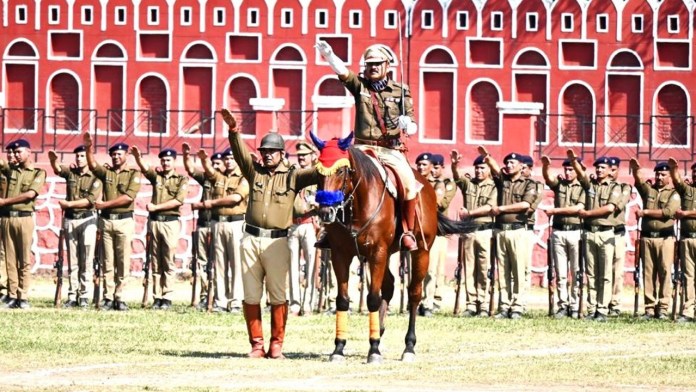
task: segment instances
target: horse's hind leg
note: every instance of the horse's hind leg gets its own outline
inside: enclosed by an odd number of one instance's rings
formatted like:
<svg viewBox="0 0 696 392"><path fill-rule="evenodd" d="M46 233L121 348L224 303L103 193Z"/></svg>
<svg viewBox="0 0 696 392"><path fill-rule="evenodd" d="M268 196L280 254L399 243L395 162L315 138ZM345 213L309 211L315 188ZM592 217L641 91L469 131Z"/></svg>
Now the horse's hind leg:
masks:
<svg viewBox="0 0 696 392"><path fill-rule="evenodd" d="M412 278L408 288L409 300L408 304L409 314L409 321L408 330L405 339L405 348L402 357L402 361L411 362L415 360L415 352L416 338L415 327L418 307L422 298L422 288L423 280L428 269L429 259L429 253L421 248L412 253L412 264L411 268Z"/></svg>
<svg viewBox="0 0 696 392"><path fill-rule="evenodd" d="M352 256L338 253L340 252L332 252L332 255L336 255L333 261L333 266L336 277L337 283L336 314L335 349L330 357L330 361L335 362L345 360L343 350L346 344L349 305L348 290L348 285L349 269Z"/></svg>
<svg viewBox="0 0 696 392"><path fill-rule="evenodd" d="M388 311L389 303L393 297L394 291L394 276L388 268L385 274L383 280L381 291L382 297L381 305L379 310L380 326L380 337L384 334L385 328L385 322L386 316Z"/></svg>

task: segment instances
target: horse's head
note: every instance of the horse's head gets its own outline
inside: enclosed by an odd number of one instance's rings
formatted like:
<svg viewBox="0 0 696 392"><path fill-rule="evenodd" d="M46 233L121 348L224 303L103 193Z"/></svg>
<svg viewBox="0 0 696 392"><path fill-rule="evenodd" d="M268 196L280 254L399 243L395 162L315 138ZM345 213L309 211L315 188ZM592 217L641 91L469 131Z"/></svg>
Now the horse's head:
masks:
<svg viewBox="0 0 696 392"><path fill-rule="evenodd" d="M353 133L349 134L345 139L334 138L324 142L311 132L310 134L313 142L319 151L317 170L322 176L318 186L316 197L316 201L319 205L319 216L323 223L329 224L336 221L337 215L343 214L346 206L346 196L352 192L353 187L351 179L353 173L350 162L348 149L352 143Z"/></svg>

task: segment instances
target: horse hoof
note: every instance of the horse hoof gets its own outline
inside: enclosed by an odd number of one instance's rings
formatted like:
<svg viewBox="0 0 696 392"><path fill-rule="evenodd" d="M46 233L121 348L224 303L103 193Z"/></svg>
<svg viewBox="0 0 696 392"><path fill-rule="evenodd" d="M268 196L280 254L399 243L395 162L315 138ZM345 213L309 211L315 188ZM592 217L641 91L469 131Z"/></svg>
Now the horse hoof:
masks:
<svg viewBox="0 0 696 392"><path fill-rule="evenodd" d="M370 364L381 364L383 360L381 355L379 354L371 354L368 356L367 363Z"/></svg>
<svg viewBox="0 0 696 392"><path fill-rule="evenodd" d="M410 363L415 362L416 357L415 353L409 352L404 352L401 358L402 362L406 362Z"/></svg>
<svg viewBox="0 0 696 392"><path fill-rule="evenodd" d="M344 362L345 360L345 356L338 354L331 354L330 358L330 362Z"/></svg>

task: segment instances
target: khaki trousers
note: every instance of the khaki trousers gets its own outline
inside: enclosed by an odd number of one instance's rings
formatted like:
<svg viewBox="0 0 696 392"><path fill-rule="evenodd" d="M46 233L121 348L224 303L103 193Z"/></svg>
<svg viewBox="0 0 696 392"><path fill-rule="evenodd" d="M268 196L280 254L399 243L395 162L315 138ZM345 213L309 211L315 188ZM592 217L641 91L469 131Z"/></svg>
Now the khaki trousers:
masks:
<svg viewBox="0 0 696 392"><path fill-rule="evenodd" d="M244 302L249 305L259 305L263 295L264 281L265 281L269 299L271 305L278 305L286 303L286 285L290 262L290 254L287 237L273 239L269 238L256 237L245 233L241 246L242 275L244 292Z"/></svg>
<svg viewBox="0 0 696 392"><path fill-rule="evenodd" d="M212 235L212 229L209 227L197 227L198 234L197 245L196 265L200 289L199 299L202 300L207 297L208 285L208 276L206 271L208 260L208 254L210 251L209 239L211 241L213 240L207 236Z"/></svg>
<svg viewBox="0 0 696 392"><path fill-rule="evenodd" d="M621 299L624 283L624 275L626 255L626 239L625 234L616 235L615 244L615 252L613 264L612 283L612 298L608 308L612 309L619 309L621 304Z"/></svg>
<svg viewBox="0 0 696 392"><path fill-rule="evenodd" d="M447 238L443 236L436 236L434 241L429 251L430 260L427 273L424 280L423 301L423 306L427 309L433 310L434 306L435 296L437 295L438 273L440 264L444 265L446 261L447 247Z"/></svg>
<svg viewBox="0 0 696 392"><path fill-rule="evenodd" d="M228 307L241 309L243 296L244 295L242 274L239 272L243 270L241 263L240 246L243 236L243 230L244 220L233 222L215 222L213 228L213 238L215 250L215 280L214 284L215 302L216 306L227 309Z"/></svg>
<svg viewBox="0 0 696 392"><path fill-rule="evenodd" d="M372 146L362 144L364 145L356 145L356 147L363 151L368 150L372 150L379 159L387 165L391 167L396 171L399 178L405 191L405 200L411 200L415 198L423 185L416 181L414 172L404 154L400 151L394 149L377 146Z"/></svg>
<svg viewBox="0 0 696 392"><path fill-rule="evenodd" d="M4 234L0 240L0 295L7 294L9 286L8 281L7 268L6 261L5 240ZM4 233L7 218L3 217L0 217L0 233Z"/></svg>
<svg viewBox="0 0 696 392"><path fill-rule="evenodd" d="M180 221L176 221L163 222L157 221L149 221L150 228L152 235L151 240L151 244L150 267L151 265L153 299L166 299L168 294L173 291L173 284L175 281L175 256L181 229Z"/></svg>
<svg viewBox="0 0 696 392"><path fill-rule="evenodd" d="M578 311L579 303L579 283L576 278L576 275L579 270L579 258L581 234L580 230L563 231L553 230L551 240L552 252L557 280L557 305L559 309L566 309L570 308L573 311Z"/></svg>
<svg viewBox="0 0 696 392"><path fill-rule="evenodd" d="M103 298L106 300L120 301L126 272L130 272L130 267L132 248L132 240L135 228L135 223L133 218L120 219L114 220L99 218L98 224L102 234L104 258L103 273L104 277L103 290Z"/></svg>
<svg viewBox="0 0 696 392"><path fill-rule="evenodd" d="M531 261L531 250L533 245L530 240L530 236L528 231L524 229L518 229L516 230L500 230L497 234L497 251L499 277L498 281L500 297L498 306L499 312L504 312L508 311L524 313L526 304L526 297L529 286L528 278Z"/></svg>
<svg viewBox="0 0 696 392"><path fill-rule="evenodd" d="M608 314L608 306L611 299L612 291L612 277L616 237L613 230L599 232L585 232L586 262L586 272L588 284L587 297L587 312L591 315L597 312L605 316Z"/></svg>
<svg viewBox="0 0 696 392"><path fill-rule="evenodd" d="M671 274L674 261L675 237L661 238L649 238L641 237L641 243L644 266L644 290L645 312L649 314L661 313L666 314L670 312L670 307L672 291L672 285Z"/></svg>
<svg viewBox="0 0 696 392"><path fill-rule="evenodd" d="M75 301L80 298L85 298L89 301L92 297L92 287L91 280L93 276L93 263L96 246L97 228L97 218L95 214L94 216L82 219L65 219L69 267L69 281L68 300Z"/></svg>
<svg viewBox="0 0 696 392"><path fill-rule="evenodd" d="M314 309L315 302L317 298L315 295L315 263L316 249L313 247L316 242L316 231L312 222L298 225L294 225L290 227L288 235L288 244L290 252L289 289L289 296L291 305L297 304L298 306L302 301L302 291L301 282L303 278L302 273L300 259L304 256L305 266L305 279L307 286L306 292L308 296L304 305L308 309Z"/></svg>
<svg viewBox="0 0 696 392"><path fill-rule="evenodd" d="M476 312L480 309L487 311L489 283L488 273L491 265L491 240L493 233L493 229L488 229L462 235L464 251L465 264L464 271L462 271L466 290L466 309L471 311Z"/></svg>
<svg viewBox="0 0 696 392"><path fill-rule="evenodd" d="M33 238L33 234L35 225L33 216L27 217L13 217L5 218L5 223L3 234L5 245L6 264L9 288L8 293L11 298L28 300L28 292L30 284L32 257L31 247Z"/></svg>
<svg viewBox="0 0 696 392"><path fill-rule="evenodd" d="M696 239L690 238L686 238L681 240L680 254L681 266L685 278L683 283L684 285L683 297L684 304L681 310L682 315L694 318L695 314L696 281L695 277L696 263Z"/></svg>

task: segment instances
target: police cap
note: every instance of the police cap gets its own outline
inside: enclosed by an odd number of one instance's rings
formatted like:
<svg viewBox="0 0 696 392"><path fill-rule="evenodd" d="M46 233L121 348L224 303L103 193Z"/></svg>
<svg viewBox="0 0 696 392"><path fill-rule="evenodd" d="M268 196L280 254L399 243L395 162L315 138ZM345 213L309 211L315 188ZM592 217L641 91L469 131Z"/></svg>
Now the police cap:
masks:
<svg viewBox="0 0 696 392"><path fill-rule="evenodd" d="M514 153L510 153L504 157L503 162L503 163L507 163L510 160L516 160L520 162L522 162L522 160L523 154L516 153L512 152Z"/></svg>
<svg viewBox="0 0 696 392"><path fill-rule="evenodd" d="M664 161L660 161L658 162L657 162L654 168L654 172L667 171L669 171L669 167L668 162Z"/></svg>
<svg viewBox="0 0 696 392"><path fill-rule="evenodd" d="M532 157L527 155L522 155L521 159L520 157L520 162L528 166L529 168L533 167L534 162Z"/></svg>
<svg viewBox="0 0 696 392"><path fill-rule="evenodd" d="M296 144L296 154L299 155L307 155L315 152L311 145L309 143L305 142L300 142Z"/></svg>
<svg viewBox="0 0 696 392"><path fill-rule="evenodd" d="M479 155L473 162L473 166L475 166L485 164L485 157L481 155Z"/></svg>
<svg viewBox="0 0 696 392"><path fill-rule="evenodd" d="M76 154L82 152L86 152L86 147L83 145L79 145L72 151Z"/></svg>
<svg viewBox="0 0 696 392"><path fill-rule="evenodd" d="M129 147L129 145L124 143L116 143L109 148L109 153L111 154L117 151L128 151Z"/></svg>
<svg viewBox="0 0 696 392"><path fill-rule="evenodd" d="M176 150L169 148L167 149L161 150L159 154L158 155L159 158L163 158L168 157L176 158L177 154Z"/></svg>
<svg viewBox="0 0 696 392"><path fill-rule="evenodd" d="M417 163L424 160L433 163L433 154L429 152L425 152L418 155L415 161Z"/></svg>
<svg viewBox="0 0 696 392"><path fill-rule="evenodd" d="M19 148L30 148L30 144L27 140L23 139L17 139L17 140L10 142L6 147L7 150L13 150Z"/></svg>
<svg viewBox="0 0 696 392"><path fill-rule="evenodd" d="M215 152L211 157L210 159L213 160L223 160L224 158L224 152Z"/></svg>

